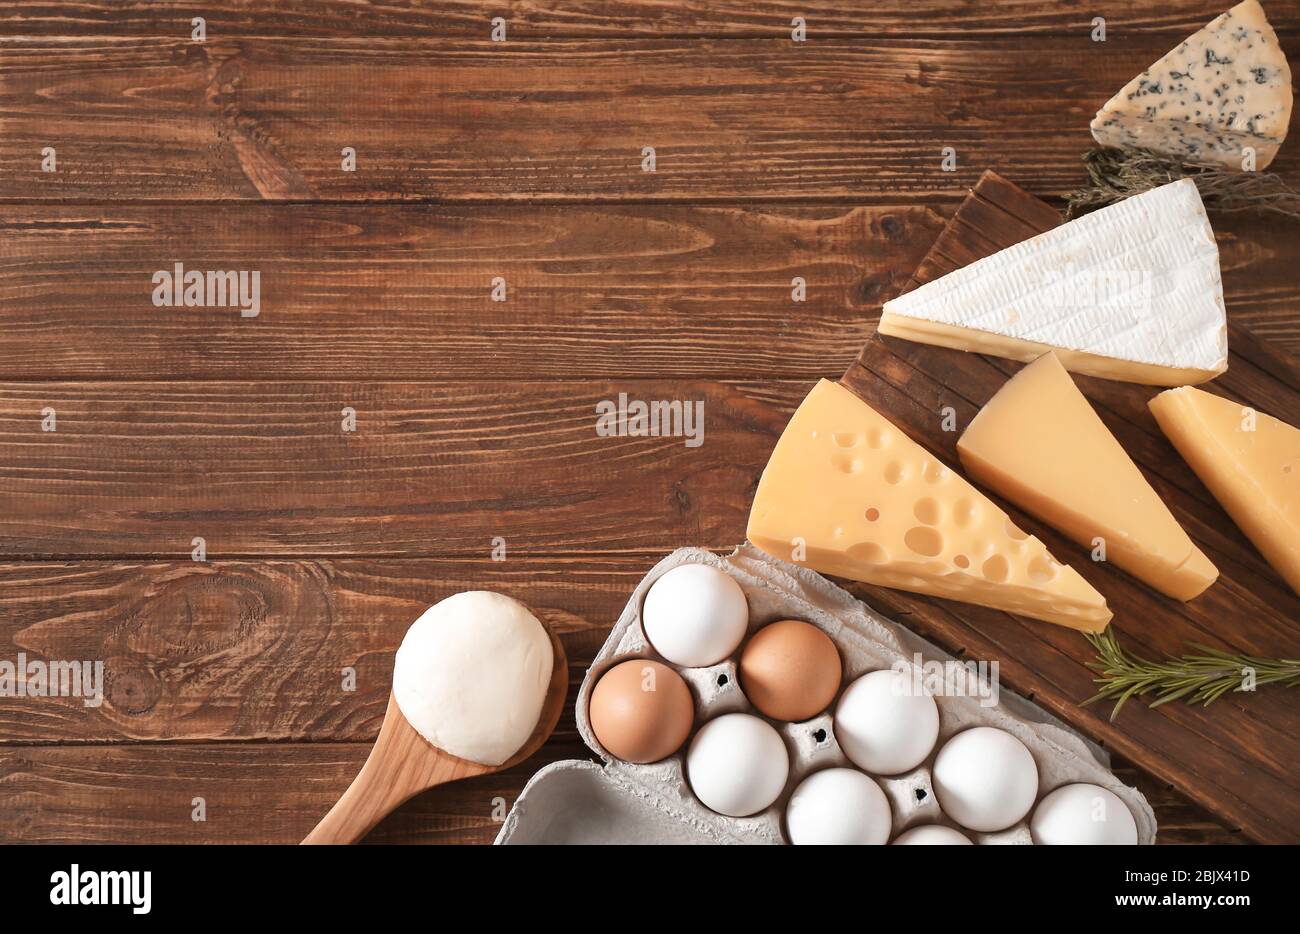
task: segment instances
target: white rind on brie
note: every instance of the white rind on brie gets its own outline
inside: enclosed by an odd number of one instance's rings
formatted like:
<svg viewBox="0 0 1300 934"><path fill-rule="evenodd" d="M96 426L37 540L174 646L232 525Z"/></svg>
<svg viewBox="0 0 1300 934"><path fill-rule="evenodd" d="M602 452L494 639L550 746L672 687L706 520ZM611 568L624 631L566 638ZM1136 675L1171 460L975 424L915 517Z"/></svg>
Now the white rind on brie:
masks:
<svg viewBox="0 0 1300 934"><path fill-rule="evenodd" d="M1181 180L1127 199L998 252L884 303L880 333L1016 359L1032 359L1046 348L1063 351L1062 362L1076 372L1155 384L1177 384L1207 380L1227 368L1226 318L1216 240L1194 182Z"/></svg>

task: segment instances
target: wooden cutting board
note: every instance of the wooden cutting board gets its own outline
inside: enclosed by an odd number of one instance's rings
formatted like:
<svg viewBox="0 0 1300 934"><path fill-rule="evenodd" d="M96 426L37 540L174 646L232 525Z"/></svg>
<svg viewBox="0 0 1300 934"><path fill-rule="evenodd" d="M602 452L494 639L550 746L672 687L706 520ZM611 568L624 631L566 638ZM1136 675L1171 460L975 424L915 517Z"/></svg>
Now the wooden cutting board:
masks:
<svg viewBox="0 0 1300 934"><path fill-rule="evenodd" d="M1002 682L1178 789L1248 837L1261 842L1300 842L1300 692L1267 686L1252 694L1228 694L1207 708L1175 702L1151 710L1145 700L1132 699L1112 723L1110 702L1079 706L1096 691L1087 663L1095 656L1084 636L1071 630L978 607L864 585L850 585L870 603L959 656L999 661ZM1084 549L995 496L1019 526L1039 537L1056 557L1072 565L1108 599L1122 646L1147 657L1188 652L1190 642L1261 656L1300 657L1300 600L1255 550L1163 436L1146 406L1158 388L1078 376L1079 386L1196 543L1220 569L1220 579L1200 597L1186 604L1167 598L1114 567L1091 561ZM950 465L957 465L956 440L978 410L1023 364L876 335L840 381ZM1062 223L1056 209L988 171L948 224L908 285L912 288ZM1294 423L1300 421L1300 362L1273 350L1241 328L1229 324L1230 370L1204 388ZM949 405L957 414L957 431L942 431L940 412Z"/></svg>

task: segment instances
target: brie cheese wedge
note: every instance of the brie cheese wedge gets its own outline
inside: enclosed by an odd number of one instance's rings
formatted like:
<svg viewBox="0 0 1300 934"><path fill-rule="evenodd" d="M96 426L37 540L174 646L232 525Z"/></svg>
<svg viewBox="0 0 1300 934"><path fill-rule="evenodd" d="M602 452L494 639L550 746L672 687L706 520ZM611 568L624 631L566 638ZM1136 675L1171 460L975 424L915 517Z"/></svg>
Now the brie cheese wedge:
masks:
<svg viewBox="0 0 1300 934"><path fill-rule="evenodd" d="M1204 382L1227 370L1228 363L1226 317L1216 241L1194 181L1184 179L1134 196L1036 236L930 282L885 303L878 330L884 335L1028 362L1051 350L1071 372L1144 384L1174 386Z"/></svg>

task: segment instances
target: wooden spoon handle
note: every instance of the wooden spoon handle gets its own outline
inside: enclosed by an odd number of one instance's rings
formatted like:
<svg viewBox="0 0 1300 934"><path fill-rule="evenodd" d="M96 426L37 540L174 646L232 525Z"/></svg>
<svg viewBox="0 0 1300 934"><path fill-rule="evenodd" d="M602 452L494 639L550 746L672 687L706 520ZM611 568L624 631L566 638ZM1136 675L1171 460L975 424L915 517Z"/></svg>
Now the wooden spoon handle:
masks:
<svg viewBox="0 0 1300 934"><path fill-rule="evenodd" d="M387 757L380 755L383 744L376 743L360 772L334 806L301 843L306 844L350 844L360 840L391 811L420 789L407 790L397 788L393 782L394 776L387 770Z"/></svg>
<svg viewBox="0 0 1300 934"><path fill-rule="evenodd" d="M336 804L304 840L304 844L354 843L362 838L391 811L418 793L440 784L490 772L497 768L459 759L428 743L405 719L391 694L379 736L360 772Z"/></svg>

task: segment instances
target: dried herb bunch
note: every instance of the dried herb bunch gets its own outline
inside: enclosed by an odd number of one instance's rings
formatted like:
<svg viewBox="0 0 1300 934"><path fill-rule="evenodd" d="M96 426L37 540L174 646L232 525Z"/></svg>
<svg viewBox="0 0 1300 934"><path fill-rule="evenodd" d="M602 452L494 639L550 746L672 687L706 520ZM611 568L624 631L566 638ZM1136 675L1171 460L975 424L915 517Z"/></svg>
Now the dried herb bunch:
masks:
<svg viewBox="0 0 1300 934"><path fill-rule="evenodd" d="M1280 176L1270 172L1237 172L1219 168L1187 165L1163 155L1144 149L1093 148L1082 157L1090 175L1089 185L1067 196L1066 219L1183 178L1194 179L1207 208L1223 212L1245 211L1280 214L1300 220L1300 193L1291 188Z"/></svg>
<svg viewBox="0 0 1300 934"><path fill-rule="evenodd" d="M1300 685L1300 659L1269 659L1225 652L1197 644L1191 646L1198 654L1168 657L1162 662L1155 662L1131 654L1119 645L1112 627L1108 627L1103 633L1086 635L1100 657L1088 665L1100 674L1094 680L1102 689L1084 704L1104 699L1117 700L1109 719L1114 720L1128 698L1154 692L1159 696L1151 703L1152 708L1177 699L1207 705L1227 692L1244 690L1246 668L1253 671L1253 683L1257 686L1272 683L1293 687Z"/></svg>

